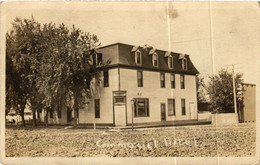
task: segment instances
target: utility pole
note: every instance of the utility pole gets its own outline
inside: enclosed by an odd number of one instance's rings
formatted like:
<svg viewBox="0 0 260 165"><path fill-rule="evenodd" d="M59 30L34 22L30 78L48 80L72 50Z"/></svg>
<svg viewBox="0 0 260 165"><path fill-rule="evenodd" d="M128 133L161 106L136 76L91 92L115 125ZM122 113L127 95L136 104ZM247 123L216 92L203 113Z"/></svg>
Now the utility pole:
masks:
<svg viewBox="0 0 260 165"><path fill-rule="evenodd" d="M238 115L237 111L237 107L236 94L235 79L235 75L234 66L239 64L233 64L229 65L226 65L222 67L228 66L232 66L232 77L233 81L232 79L233 83L233 90L234 104L234 109L236 118L236 122L239 123Z"/></svg>
<svg viewBox="0 0 260 165"><path fill-rule="evenodd" d="M232 71L233 85L233 90L234 104L234 108L236 117L237 123L239 122L238 118L237 107L236 95L235 82L235 77L234 68L234 64L232 64Z"/></svg>

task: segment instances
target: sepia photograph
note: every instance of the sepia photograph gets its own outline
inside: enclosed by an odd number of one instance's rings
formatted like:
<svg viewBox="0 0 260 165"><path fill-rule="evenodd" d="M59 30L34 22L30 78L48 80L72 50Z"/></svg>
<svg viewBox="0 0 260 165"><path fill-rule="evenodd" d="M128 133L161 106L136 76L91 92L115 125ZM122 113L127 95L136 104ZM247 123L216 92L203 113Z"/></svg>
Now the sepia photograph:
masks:
<svg viewBox="0 0 260 165"><path fill-rule="evenodd" d="M0 70L1 140L1 163L5 165L18 164L160 164L201 164L214 165L231 164L260 165L259 142L259 109L260 55L260 1L234 2L206 1L202 2L166 1L106 2L39 1L1 2L1 53Z"/></svg>

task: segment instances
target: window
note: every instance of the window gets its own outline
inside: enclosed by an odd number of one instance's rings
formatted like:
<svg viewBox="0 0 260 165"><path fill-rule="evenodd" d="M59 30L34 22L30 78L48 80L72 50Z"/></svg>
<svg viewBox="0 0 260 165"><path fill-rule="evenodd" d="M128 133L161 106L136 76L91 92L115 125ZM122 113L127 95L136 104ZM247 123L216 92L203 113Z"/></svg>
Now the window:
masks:
<svg viewBox="0 0 260 165"><path fill-rule="evenodd" d="M181 99L181 103L182 115L186 115L186 108L185 103L185 99Z"/></svg>
<svg viewBox="0 0 260 165"><path fill-rule="evenodd" d="M180 75L180 81L181 89L185 89L185 82L184 75Z"/></svg>
<svg viewBox="0 0 260 165"><path fill-rule="evenodd" d="M135 53L135 61L137 65L141 65L142 61L141 53L138 49Z"/></svg>
<svg viewBox="0 0 260 165"><path fill-rule="evenodd" d="M168 58L168 66L171 70L173 67L173 58L174 57L170 56Z"/></svg>
<svg viewBox="0 0 260 165"><path fill-rule="evenodd" d="M175 74L171 73L170 78L171 84L171 88L175 88Z"/></svg>
<svg viewBox="0 0 260 165"><path fill-rule="evenodd" d="M175 116L175 99L168 99L168 116Z"/></svg>
<svg viewBox="0 0 260 165"><path fill-rule="evenodd" d="M158 56L155 52L153 55L153 66L158 67Z"/></svg>
<svg viewBox="0 0 260 165"><path fill-rule="evenodd" d="M134 116L137 117L149 117L149 99L143 99L137 98L139 99L135 99L134 106Z"/></svg>
<svg viewBox="0 0 260 165"><path fill-rule="evenodd" d="M50 110L50 118L53 118L53 112L54 111Z"/></svg>
<svg viewBox="0 0 260 165"><path fill-rule="evenodd" d="M108 87L109 85L109 74L108 70L104 71L103 71L104 85L104 87Z"/></svg>
<svg viewBox="0 0 260 165"><path fill-rule="evenodd" d="M160 76L161 88L165 88L165 73L160 73Z"/></svg>
<svg viewBox="0 0 260 165"><path fill-rule="evenodd" d="M137 81L138 87L143 87L143 72L141 71L137 71Z"/></svg>
<svg viewBox="0 0 260 165"><path fill-rule="evenodd" d="M95 99L95 118L100 118L100 100L99 99Z"/></svg>
<svg viewBox="0 0 260 165"><path fill-rule="evenodd" d="M100 53L96 53L92 55L93 65L99 65L102 61L102 54Z"/></svg>
<svg viewBox="0 0 260 165"><path fill-rule="evenodd" d="M182 68L185 70L187 70L187 60L188 59L184 58L182 60Z"/></svg>

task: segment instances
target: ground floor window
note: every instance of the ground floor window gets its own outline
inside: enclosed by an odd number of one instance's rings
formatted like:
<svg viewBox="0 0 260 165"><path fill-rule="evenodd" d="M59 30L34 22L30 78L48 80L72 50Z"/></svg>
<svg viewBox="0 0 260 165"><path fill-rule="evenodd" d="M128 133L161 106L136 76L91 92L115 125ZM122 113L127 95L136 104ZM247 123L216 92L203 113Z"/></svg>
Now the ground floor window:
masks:
<svg viewBox="0 0 260 165"><path fill-rule="evenodd" d="M61 118L61 108L58 108L58 118Z"/></svg>
<svg viewBox="0 0 260 165"><path fill-rule="evenodd" d="M134 116L137 117L148 117L149 115L149 99L145 98L137 98L139 99L135 99L134 108Z"/></svg>
<svg viewBox="0 0 260 165"><path fill-rule="evenodd" d="M174 116L175 114L175 99L168 99L168 115L170 116Z"/></svg>
<svg viewBox="0 0 260 165"><path fill-rule="evenodd" d="M95 118L100 118L100 99L95 99Z"/></svg>
<svg viewBox="0 0 260 165"><path fill-rule="evenodd" d="M186 110L185 103L185 99L181 99L181 105L182 111L182 115L186 115Z"/></svg>
<svg viewBox="0 0 260 165"><path fill-rule="evenodd" d="M53 110L51 110L50 113L50 118L53 118Z"/></svg>

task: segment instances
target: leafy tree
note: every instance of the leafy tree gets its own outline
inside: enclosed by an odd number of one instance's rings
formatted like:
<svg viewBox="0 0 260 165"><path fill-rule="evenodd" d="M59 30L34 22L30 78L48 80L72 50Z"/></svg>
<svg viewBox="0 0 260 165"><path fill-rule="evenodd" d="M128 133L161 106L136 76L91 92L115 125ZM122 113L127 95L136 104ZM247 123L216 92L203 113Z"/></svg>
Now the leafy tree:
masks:
<svg viewBox="0 0 260 165"><path fill-rule="evenodd" d="M213 113L229 113L234 112L234 105L233 88L233 84L232 73L230 72L226 69L221 69L217 74L209 77L209 81L207 86L206 87L207 93L208 93L211 105L211 109L213 109ZM243 82L242 75L241 73L237 73L235 76L235 85L236 93L238 93L237 89L241 84Z"/></svg>
<svg viewBox="0 0 260 165"><path fill-rule="evenodd" d="M23 124L25 127L24 114L24 110L30 95L31 89L30 79L29 79L28 75L32 74L35 70L31 70L31 61L32 55L36 53L35 47L39 41L35 37L39 31L39 23L35 22L33 18L30 20L26 20L28 19L23 20L16 18L13 23L13 27L11 31L6 34L6 93L7 107L13 107L21 115Z"/></svg>
<svg viewBox="0 0 260 165"><path fill-rule="evenodd" d="M95 34L85 33L73 25L72 29L67 28L64 24L57 26L52 23L41 25L32 18L23 20L18 18L13 22L13 29L7 35L7 64L7 107L16 107L19 111L23 118L23 114L26 103L29 102L33 113L33 122L36 127L35 112L43 110L47 112L45 117L46 125L48 112L54 109L58 109L72 104L66 100L72 100L74 112L74 124L76 127L79 107L84 103L85 97L91 98L92 94L91 89L95 86L99 85L100 79L99 69L111 61L102 62L98 65L93 62L93 57L96 53L95 49L101 44ZM24 118L23 121L25 126Z"/></svg>
<svg viewBox="0 0 260 165"><path fill-rule="evenodd" d="M207 100L205 96L206 95L206 91L205 87L206 87L204 80L204 78L198 75L196 77L196 83L197 97L198 103L201 103L206 101Z"/></svg>

